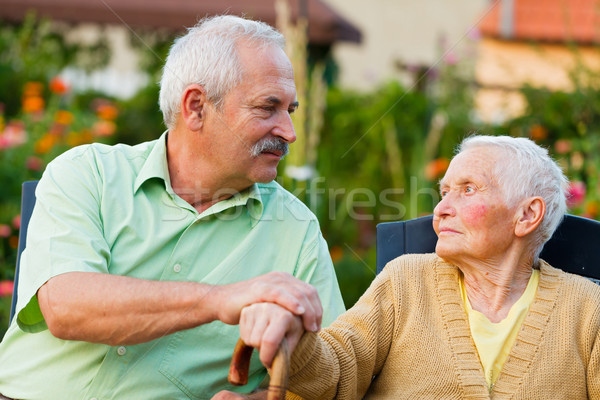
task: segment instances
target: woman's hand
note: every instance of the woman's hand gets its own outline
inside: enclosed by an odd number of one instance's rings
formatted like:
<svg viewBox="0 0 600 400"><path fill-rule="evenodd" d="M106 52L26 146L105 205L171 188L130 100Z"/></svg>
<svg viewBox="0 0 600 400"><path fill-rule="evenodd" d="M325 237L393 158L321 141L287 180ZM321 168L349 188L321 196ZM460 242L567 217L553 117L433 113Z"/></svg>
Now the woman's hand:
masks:
<svg viewBox="0 0 600 400"><path fill-rule="evenodd" d="M283 338L286 338L290 354L291 354L298 343L304 331L303 324L301 318L293 314L284 308L272 303L256 303L242 309L240 320L240 338L248 345L259 349L261 362L268 368L270 368L276 353Z"/></svg>

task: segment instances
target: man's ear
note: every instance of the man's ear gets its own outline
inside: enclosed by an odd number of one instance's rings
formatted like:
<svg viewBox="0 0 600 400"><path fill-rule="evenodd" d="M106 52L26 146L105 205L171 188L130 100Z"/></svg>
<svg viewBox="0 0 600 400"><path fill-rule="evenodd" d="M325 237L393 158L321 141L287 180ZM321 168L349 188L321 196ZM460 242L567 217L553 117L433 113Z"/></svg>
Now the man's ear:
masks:
<svg viewBox="0 0 600 400"><path fill-rule="evenodd" d="M526 199L519 208L517 222L515 228L515 235L518 237L524 237L535 230L543 220L545 213L545 200L541 197L537 196Z"/></svg>
<svg viewBox="0 0 600 400"><path fill-rule="evenodd" d="M185 88L181 98L181 113L180 113L182 121L190 131L198 131L202 129L205 118L206 108L208 104L206 96L206 92L202 85L192 84Z"/></svg>

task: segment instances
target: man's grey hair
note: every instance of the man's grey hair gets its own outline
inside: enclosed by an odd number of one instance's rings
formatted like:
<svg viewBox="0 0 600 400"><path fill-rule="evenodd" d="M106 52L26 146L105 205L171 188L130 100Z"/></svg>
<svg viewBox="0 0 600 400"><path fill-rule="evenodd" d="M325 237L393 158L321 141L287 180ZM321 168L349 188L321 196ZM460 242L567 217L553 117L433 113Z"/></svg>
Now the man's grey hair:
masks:
<svg viewBox="0 0 600 400"><path fill-rule="evenodd" d="M534 233L534 259L536 263L544 244L549 240L561 221L567 210L567 200L568 181L559 165L553 160L546 149L538 145L529 139L504 136L491 136L475 135L465 138L459 147L459 152L482 147L497 149L500 156L499 160L494 167L493 176L497 181L506 203L510 207L515 206L521 201L528 197L539 196L544 199L546 207L544 219Z"/></svg>
<svg viewBox="0 0 600 400"><path fill-rule="evenodd" d="M246 41L260 48L274 45L284 50L285 40L282 34L266 23L261 22L230 15L224 15L202 19L183 36L176 39L170 50L164 67L160 85L159 105L163 115L164 122L168 129L173 129L180 110L181 97L186 87L192 84L200 84L206 91L208 100L218 108L221 104L223 98L230 90L241 82L242 76L242 69L237 52L236 46L239 41Z"/></svg>

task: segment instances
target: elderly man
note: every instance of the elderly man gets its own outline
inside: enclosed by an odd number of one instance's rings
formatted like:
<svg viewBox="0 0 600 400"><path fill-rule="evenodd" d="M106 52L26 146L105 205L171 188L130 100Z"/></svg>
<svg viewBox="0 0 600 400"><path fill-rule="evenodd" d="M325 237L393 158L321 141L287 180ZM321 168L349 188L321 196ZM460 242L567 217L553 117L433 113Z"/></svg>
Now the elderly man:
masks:
<svg viewBox="0 0 600 400"><path fill-rule="evenodd" d="M292 67L283 50L283 37L268 25L232 16L222 16L204 20L175 42L168 57L161 82L160 104L168 130L158 140L132 147L93 145L80 147L63 154L48 166L36 190L37 200L23 257L16 317L0 346L0 393L8 399L204 399L225 388L229 361L239 333L237 325L242 307L264 301L274 302L302 318L306 329L316 331L344 310L328 250L313 213L273 181L278 163L296 139L290 116L297 106ZM267 374L263 366L254 362L246 391L255 389Z"/></svg>
<svg viewBox="0 0 600 400"><path fill-rule="evenodd" d="M566 180L557 164L549 157L547 151L526 138L474 136L465 140L440 183L441 200L434 210L433 226L438 236L435 254L406 255L391 261L354 306L317 335L310 333L303 335L292 358L290 390L307 399L600 399L600 286L582 277L566 273L549 265L538 257L543 246L560 222L566 209L565 192ZM286 334L292 347L298 340L303 328L297 318L277 305L263 303L250 306L242 311L240 330L246 343L261 348L261 360L270 365L275 346ZM234 394L220 393L219 398L237 398Z"/></svg>

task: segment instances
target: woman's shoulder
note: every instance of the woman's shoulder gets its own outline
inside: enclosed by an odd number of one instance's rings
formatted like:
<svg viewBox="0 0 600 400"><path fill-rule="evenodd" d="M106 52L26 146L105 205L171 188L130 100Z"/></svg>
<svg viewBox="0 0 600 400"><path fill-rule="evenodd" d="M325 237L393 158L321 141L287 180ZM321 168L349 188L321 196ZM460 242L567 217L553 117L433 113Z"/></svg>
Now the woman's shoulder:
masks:
<svg viewBox="0 0 600 400"><path fill-rule="evenodd" d="M561 302L570 303L577 306L586 308L590 307L600 313L600 285L593 281L585 277L575 274L566 272L558 268L551 266L543 260L540 263L540 284L544 284L550 286L556 286L560 293Z"/></svg>
<svg viewBox="0 0 600 400"><path fill-rule="evenodd" d="M428 253L424 254L408 254L400 256L387 263L381 273L386 275L393 279L403 281L407 279L416 280L431 278L437 273L439 275L440 271L445 271L451 274L456 273L456 267L447 263L434 253Z"/></svg>

